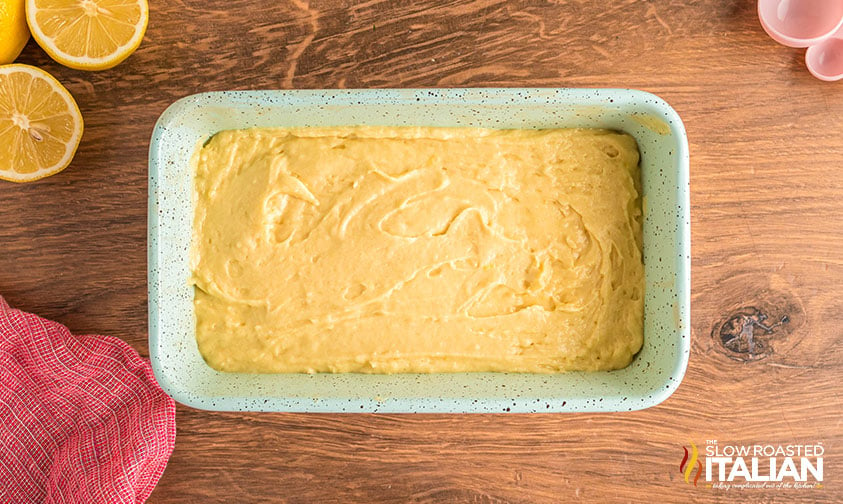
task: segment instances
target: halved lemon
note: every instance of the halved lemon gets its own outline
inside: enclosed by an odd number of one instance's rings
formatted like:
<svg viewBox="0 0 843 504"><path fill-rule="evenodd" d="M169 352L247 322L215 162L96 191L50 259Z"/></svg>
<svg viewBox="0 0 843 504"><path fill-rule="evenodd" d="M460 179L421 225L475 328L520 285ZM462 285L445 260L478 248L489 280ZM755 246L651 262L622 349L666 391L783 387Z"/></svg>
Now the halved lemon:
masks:
<svg viewBox="0 0 843 504"><path fill-rule="evenodd" d="M16 182L29 182L57 173L67 167L75 154L83 133L83 119L76 103L69 91L47 72L29 65L13 64L0 66L0 179Z"/></svg>
<svg viewBox="0 0 843 504"><path fill-rule="evenodd" d="M36 41L54 60L68 67L83 70L103 70L116 66L134 52L140 44L148 23L148 0L26 0L26 16L32 34Z"/></svg>

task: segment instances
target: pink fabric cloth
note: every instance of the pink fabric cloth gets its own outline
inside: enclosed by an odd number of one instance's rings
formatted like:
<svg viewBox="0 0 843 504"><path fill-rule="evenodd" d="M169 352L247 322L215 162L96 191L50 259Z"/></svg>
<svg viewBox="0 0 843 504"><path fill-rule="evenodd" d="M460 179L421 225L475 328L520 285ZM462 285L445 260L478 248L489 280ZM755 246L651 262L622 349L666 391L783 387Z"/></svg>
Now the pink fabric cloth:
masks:
<svg viewBox="0 0 843 504"><path fill-rule="evenodd" d="M175 444L175 404L156 383L150 365L127 344L118 338L102 336L73 336L65 326L12 308L0 296L0 503L144 503L161 476Z"/></svg>

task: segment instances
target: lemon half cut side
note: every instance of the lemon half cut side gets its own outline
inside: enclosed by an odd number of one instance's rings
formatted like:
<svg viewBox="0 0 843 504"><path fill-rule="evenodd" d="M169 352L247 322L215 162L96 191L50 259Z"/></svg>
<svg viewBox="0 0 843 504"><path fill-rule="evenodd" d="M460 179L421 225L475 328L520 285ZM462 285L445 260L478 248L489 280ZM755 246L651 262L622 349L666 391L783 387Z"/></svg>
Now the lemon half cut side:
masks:
<svg viewBox="0 0 843 504"><path fill-rule="evenodd" d="M0 179L16 182L27 182L37 180L59 172L68 166L73 158L83 133L83 119L76 103L69 91L47 72L29 65L14 64L0 66Z"/></svg>
<svg viewBox="0 0 843 504"><path fill-rule="evenodd" d="M148 0L26 0L26 17L33 37L44 50L56 61L71 68L83 70L103 70L114 67L134 52L142 41L148 22Z"/></svg>

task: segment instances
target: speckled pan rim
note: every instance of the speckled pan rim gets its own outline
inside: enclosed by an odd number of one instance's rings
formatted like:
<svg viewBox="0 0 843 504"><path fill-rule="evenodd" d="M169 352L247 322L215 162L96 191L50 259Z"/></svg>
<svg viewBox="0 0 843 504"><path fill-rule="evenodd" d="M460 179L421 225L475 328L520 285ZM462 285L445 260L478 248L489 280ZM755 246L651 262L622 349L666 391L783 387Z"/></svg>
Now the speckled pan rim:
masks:
<svg viewBox="0 0 843 504"><path fill-rule="evenodd" d="M690 215L688 177L689 159L686 132L678 115L665 101L647 92L624 89L467 89L304 90L300 91L231 91L196 94L177 100L158 118L150 145L149 172L149 225L148 229L150 354L154 372L163 389L178 401L196 408L225 411L477 413L481 412L567 412L630 411L655 406L675 392L685 374L690 350ZM246 117L262 117L279 107L318 112L319 117L343 107L373 108L384 105L430 107L452 104L456 107L516 108L541 110L546 115L555 108L566 108L571 118L555 127L587 125L621 113L628 119L634 115L652 115L669 127L667 133L658 133L671 141L671 169L676 180L667 191L676 200L675 231L669 254L659 255L668 258L675 268L670 289L676 326L673 331L671 359L656 366L661 376L646 389L633 394L620 387L610 388L610 382L625 372L552 375L551 381L580 383L602 393L591 396L536 396L524 383L537 383L548 376L508 374L400 375L385 379L364 375L298 375L294 381L305 388L319 381L324 391L336 387L354 392L345 397L307 397L297 388L280 389L278 375L249 375L225 374L196 368L192 371L213 375L227 393L214 393L200 383L192 382L190 373L174 370L174 365L190 351L190 342L178 345L175 357L161 345L172 344L166 331L168 302L159 283L165 277L160 268L173 260L170 256L161 262L159 233L168 226L158 202L166 200L168 165L172 166L173 151L169 150L180 120L204 108L227 111L226 119L243 115L241 128L251 125ZM511 387L508 394L475 398L470 388L462 394L438 393L443 383L465 380L473 384L486 379ZM378 393L377 386L395 378L416 392L398 398ZM201 135L181 143L181 149L194 148ZM289 125L283 121L270 123L277 126ZM642 144L640 136L629 130ZM490 123L481 126L500 127ZM528 124L515 127L536 127Z"/></svg>

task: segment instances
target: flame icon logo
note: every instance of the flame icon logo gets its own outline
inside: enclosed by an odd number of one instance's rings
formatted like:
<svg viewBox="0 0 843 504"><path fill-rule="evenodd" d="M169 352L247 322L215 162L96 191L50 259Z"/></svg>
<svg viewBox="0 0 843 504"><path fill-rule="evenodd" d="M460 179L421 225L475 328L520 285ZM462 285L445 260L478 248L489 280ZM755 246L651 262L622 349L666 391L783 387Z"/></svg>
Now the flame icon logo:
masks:
<svg viewBox="0 0 843 504"><path fill-rule="evenodd" d="M689 455L688 448L683 446L684 456L679 466L680 473L684 475L684 481L690 484L691 482L690 478L693 471L696 467L696 474L692 481L695 488L702 472L702 466L698 458L699 453L696 445L691 440L690 444L692 449Z"/></svg>

